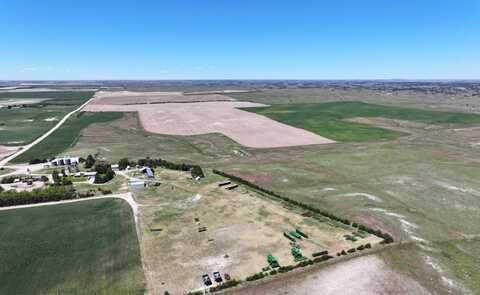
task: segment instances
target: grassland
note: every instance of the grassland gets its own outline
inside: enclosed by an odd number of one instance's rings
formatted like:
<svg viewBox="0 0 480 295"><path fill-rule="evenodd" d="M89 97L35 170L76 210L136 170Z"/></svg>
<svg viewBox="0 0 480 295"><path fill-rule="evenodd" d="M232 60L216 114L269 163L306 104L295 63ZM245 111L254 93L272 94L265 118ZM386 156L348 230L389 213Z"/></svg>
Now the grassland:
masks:
<svg viewBox="0 0 480 295"><path fill-rule="evenodd" d="M2 227L0 249L0 294L144 294L144 283L139 248L131 208L121 200L97 200L78 203L0 212L0 223Z"/></svg>
<svg viewBox="0 0 480 295"><path fill-rule="evenodd" d="M14 160L13 163L18 163L27 162L33 159L41 159L53 157L63 152L74 144L83 129L94 123L100 123L109 122L120 118L124 115L121 113L89 113L81 112L69 119L58 129L52 134L41 142Z"/></svg>
<svg viewBox="0 0 480 295"><path fill-rule="evenodd" d="M264 108L249 108L244 110L253 112L267 116L277 121L296 127L305 129L336 141L351 142L374 140L388 140L395 139L403 134L399 132L362 124L344 121L350 118L377 117L392 119L412 121L428 124L448 124L460 126L471 124L480 124L480 115L460 113L428 111L417 109L378 105L359 102L327 102L329 103L307 104L292 104L276 105Z"/></svg>
<svg viewBox="0 0 480 295"><path fill-rule="evenodd" d="M0 108L0 145L20 145L28 143L34 140L56 124L63 116L88 99L93 95L93 92L21 92L13 93L8 92L4 93L0 93L0 101L11 99L32 99L32 103L25 107L8 109L9 108ZM37 99L44 99L38 102L33 102Z"/></svg>

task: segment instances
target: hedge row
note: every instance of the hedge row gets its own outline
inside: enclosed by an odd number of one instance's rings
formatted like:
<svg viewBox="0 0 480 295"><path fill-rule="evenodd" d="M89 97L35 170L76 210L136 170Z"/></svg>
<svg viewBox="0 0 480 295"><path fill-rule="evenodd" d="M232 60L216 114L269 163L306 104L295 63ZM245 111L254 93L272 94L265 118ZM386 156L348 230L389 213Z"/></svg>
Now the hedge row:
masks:
<svg viewBox="0 0 480 295"><path fill-rule="evenodd" d="M240 284L242 282L239 280L233 280L235 279L228 281L224 283L210 288L209 291L212 292L216 292L229 288L234 287Z"/></svg>
<svg viewBox="0 0 480 295"><path fill-rule="evenodd" d="M50 186L43 189L35 189L30 192L26 192L6 191L0 192L0 207L14 206L46 202L65 200L69 199L73 199L77 197L77 195L74 190L72 186Z"/></svg>
<svg viewBox="0 0 480 295"><path fill-rule="evenodd" d="M148 157L144 159L140 159L136 162L134 161L130 161L124 158L119 161L119 169L124 170L128 166L136 166L137 164L141 166L145 166L153 168L160 167L167 169L181 171L190 171L193 178L199 177L202 178L204 177L204 173L200 166L196 165L182 163L182 164L173 163L166 160L160 158L156 159L152 159Z"/></svg>
<svg viewBox="0 0 480 295"><path fill-rule="evenodd" d="M382 243L387 244L393 242L393 238L390 234L382 232L383 231L373 229L361 224L356 222L352 223L347 219L339 217L327 211L322 210L298 201L281 195L277 193L270 190L266 189L239 177L224 172L219 170L214 169L213 171L214 173L230 179L231 180L245 185L274 197L295 206L299 207L303 209L308 210L321 215L335 221L342 223L346 225L355 227L361 230L377 236L383 239Z"/></svg>

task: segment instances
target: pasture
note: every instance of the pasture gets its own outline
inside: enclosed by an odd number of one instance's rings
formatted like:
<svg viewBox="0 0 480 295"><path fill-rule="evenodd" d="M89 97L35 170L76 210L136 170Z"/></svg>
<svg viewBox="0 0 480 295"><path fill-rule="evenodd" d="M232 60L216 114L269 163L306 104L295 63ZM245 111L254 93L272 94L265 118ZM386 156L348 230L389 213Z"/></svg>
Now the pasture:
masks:
<svg viewBox="0 0 480 295"><path fill-rule="evenodd" d="M85 201L78 203L4 211L0 212L0 222L2 229L2 243L0 243L0 294L144 294L144 280L138 243L131 208L122 200L106 200Z"/></svg>

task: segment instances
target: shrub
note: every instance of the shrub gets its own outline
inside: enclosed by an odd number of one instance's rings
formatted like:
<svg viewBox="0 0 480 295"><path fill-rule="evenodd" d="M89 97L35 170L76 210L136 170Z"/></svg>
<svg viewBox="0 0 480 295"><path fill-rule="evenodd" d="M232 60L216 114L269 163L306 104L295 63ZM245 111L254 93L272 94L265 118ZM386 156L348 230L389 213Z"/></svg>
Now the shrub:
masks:
<svg viewBox="0 0 480 295"><path fill-rule="evenodd" d="M230 288L238 285L242 282L238 280L231 280L219 285L215 286L210 288L209 291L211 292L215 292L220 291L224 289Z"/></svg>
<svg viewBox="0 0 480 295"><path fill-rule="evenodd" d="M118 162L119 168L119 170L125 170L128 165L129 167L129 162L127 158L123 158Z"/></svg>
<svg viewBox="0 0 480 295"><path fill-rule="evenodd" d="M262 272L258 273L257 273L246 278L246 281L253 281L261 279L265 277L265 274Z"/></svg>
<svg viewBox="0 0 480 295"><path fill-rule="evenodd" d="M356 249L354 248L352 248L346 251L349 253L353 253L356 252Z"/></svg>
<svg viewBox="0 0 480 295"><path fill-rule="evenodd" d="M88 155L85 161L85 168L89 169L90 168L94 166L96 161L94 157L92 155Z"/></svg>
<svg viewBox="0 0 480 295"><path fill-rule="evenodd" d="M115 174L111 167L111 165L105 162L101 162L95 165L95 170L97 173L95 177L94 183L99 184L105 183L109 181L114 178Z"/></svg>
<svg viewBox="0 0 480 295"><path fill-rule="evenodd" d="M275 270L273 270L269 272L270 276L271 274L272 276L277 274L278 272Z"/></svg>

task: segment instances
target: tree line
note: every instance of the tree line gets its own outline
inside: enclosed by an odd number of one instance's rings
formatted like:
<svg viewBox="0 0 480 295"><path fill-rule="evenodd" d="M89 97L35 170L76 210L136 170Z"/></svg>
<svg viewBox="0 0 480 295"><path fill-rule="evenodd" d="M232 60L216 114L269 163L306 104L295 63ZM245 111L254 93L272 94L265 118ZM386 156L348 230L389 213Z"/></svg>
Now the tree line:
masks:
<svg viewBox="0 0 480 295"><path fill-rule="evenodd" d="M120 170L125 170L128 166L133 167L138 165L153 168L159 167L172 170L183 171L190 171L193 178L197 178L198 177L203 178L205 177L204 173L202 169L199 165L188 164L182 163L180 164L171 162L160 158L154 159L148 157L146 158L140 159L137 161L133 161L126 158L121 159L118 163Z"/></svg>
<svg viewBox="0 0 480 295"><path fill-rule="evenodd" d="M385 233L378 229L373 229L365 225L355 222L352 223L349 219L339 217L327 211L319 209L310 205L301 202L281 195L277 193L259 186L246 180L241 178L234 175L229 174L219 170L214 169L213 171L214 173L230 179L231 180L245 185L269 195L277 199L279 199L290 204L315 213L321 215L330 219L344 224L350 226L358 228L358 229L379 237L383 239L382 243L385 244L391 243L395 240L393 238L389 233Z"/></svg>
<svg viewBox="0 0 480 295"><path fill-rule="evenodd" d="M35 189L30 192L26 191L22 192L12 191L14 190L0 192L0 207L22 205L38 203L73 199L77 197L75 190L70 186L50 186L43 189Z"/></svg>

